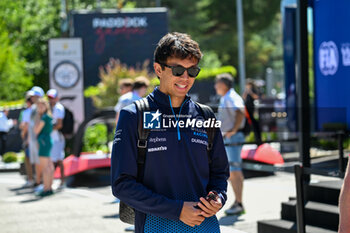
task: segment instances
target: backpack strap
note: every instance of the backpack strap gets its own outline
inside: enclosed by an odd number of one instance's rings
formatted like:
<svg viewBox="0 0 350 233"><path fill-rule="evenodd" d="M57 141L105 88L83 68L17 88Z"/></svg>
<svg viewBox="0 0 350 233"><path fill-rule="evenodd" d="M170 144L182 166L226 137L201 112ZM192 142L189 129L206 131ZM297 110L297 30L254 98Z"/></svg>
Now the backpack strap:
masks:
<svg viewBox="0 0 350 233"><path fill-rule="evenodd" d="M213 143L215 134L215 127L210 127L206 129L208 138L207 154L208 158L209 164L211 164L212 160L211 161L210 153L213 147ZM215 115L213 111L209 106L196 102L196 103L200 108L206 120L210 118L215 118Z"/></svg>
<svg viewBox="0 0 350 233"><path fill-rule="evenodd" d="M149 103L146 97L141 99L134 102L136 106L138 117L138 126L137 124L138 130L137 151L138 151L137 160L137 180L138 182L142 182L144 173L144 166L146 158L147 145L147 141L150 130L151 129L145 129L143 126L144 118L144 112L150 110Z"/></svg>

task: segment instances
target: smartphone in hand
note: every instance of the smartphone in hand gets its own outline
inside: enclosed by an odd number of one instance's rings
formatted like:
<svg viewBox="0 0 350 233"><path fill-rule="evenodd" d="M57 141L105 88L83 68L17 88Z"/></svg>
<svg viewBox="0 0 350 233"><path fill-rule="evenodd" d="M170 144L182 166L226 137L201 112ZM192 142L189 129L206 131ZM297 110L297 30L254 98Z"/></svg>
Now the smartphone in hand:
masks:
<svg viewBox="0 0 350 233"><path fill-rule="evenodd" d="M210 191L206 197L205 196L206 201L210 202L212 200L216 201L219 196L217 192L215 191ZM195 209L199 209L201 208L197 205L193 207L197 208ZM201 203L204 205L202 202Z"/></svg>

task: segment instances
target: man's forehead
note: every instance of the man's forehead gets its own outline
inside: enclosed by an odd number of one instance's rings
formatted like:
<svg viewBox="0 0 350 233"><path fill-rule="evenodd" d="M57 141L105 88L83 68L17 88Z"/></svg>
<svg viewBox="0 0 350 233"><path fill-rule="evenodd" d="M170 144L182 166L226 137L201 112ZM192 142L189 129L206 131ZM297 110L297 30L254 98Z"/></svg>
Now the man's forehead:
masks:
<svg viewBox="0 0 350 233"><path fill-rule="evenodd" d="M192 56L189 56L185 58L180 58L176 57L172 56L174 57L168 57L167 59L167 63L185 64L190 64L194 65L198 64L199 60Z"/></svg>

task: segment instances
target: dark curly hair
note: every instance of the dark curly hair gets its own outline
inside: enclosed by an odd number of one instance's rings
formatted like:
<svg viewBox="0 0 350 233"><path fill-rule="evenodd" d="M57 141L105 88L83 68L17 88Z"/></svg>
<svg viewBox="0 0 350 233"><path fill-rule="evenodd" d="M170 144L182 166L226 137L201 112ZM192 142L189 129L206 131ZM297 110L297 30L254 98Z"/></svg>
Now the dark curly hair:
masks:
<svg viewBox="0 0 350 233"><path fill-rule="evenodd" d="M161 64L165 64L168 58L171 57L182 59L191 58L189 59L195 58L199 62L202 57L202 53L197 42L191 39L191 38L188 34L173 32L174 33L169 33L162 37L158 43L154 53L154 62Z"/></svg>

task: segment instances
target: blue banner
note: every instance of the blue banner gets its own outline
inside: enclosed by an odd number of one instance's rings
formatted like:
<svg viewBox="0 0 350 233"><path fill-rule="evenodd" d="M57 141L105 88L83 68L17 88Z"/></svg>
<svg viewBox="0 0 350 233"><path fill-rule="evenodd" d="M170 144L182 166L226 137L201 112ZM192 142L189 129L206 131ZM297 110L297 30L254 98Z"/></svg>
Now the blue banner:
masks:
<svg viewBox="0 0 350 233"><path fill-rule="evenodd" d="M326 123L346 123L349 129L350 121L350 33L349 26L350 0L339 0L335 1L329 0L317 0L313 2L314 12L314 56L315 78L315 102L317 119L317 128L321 131Z"/></svg>

